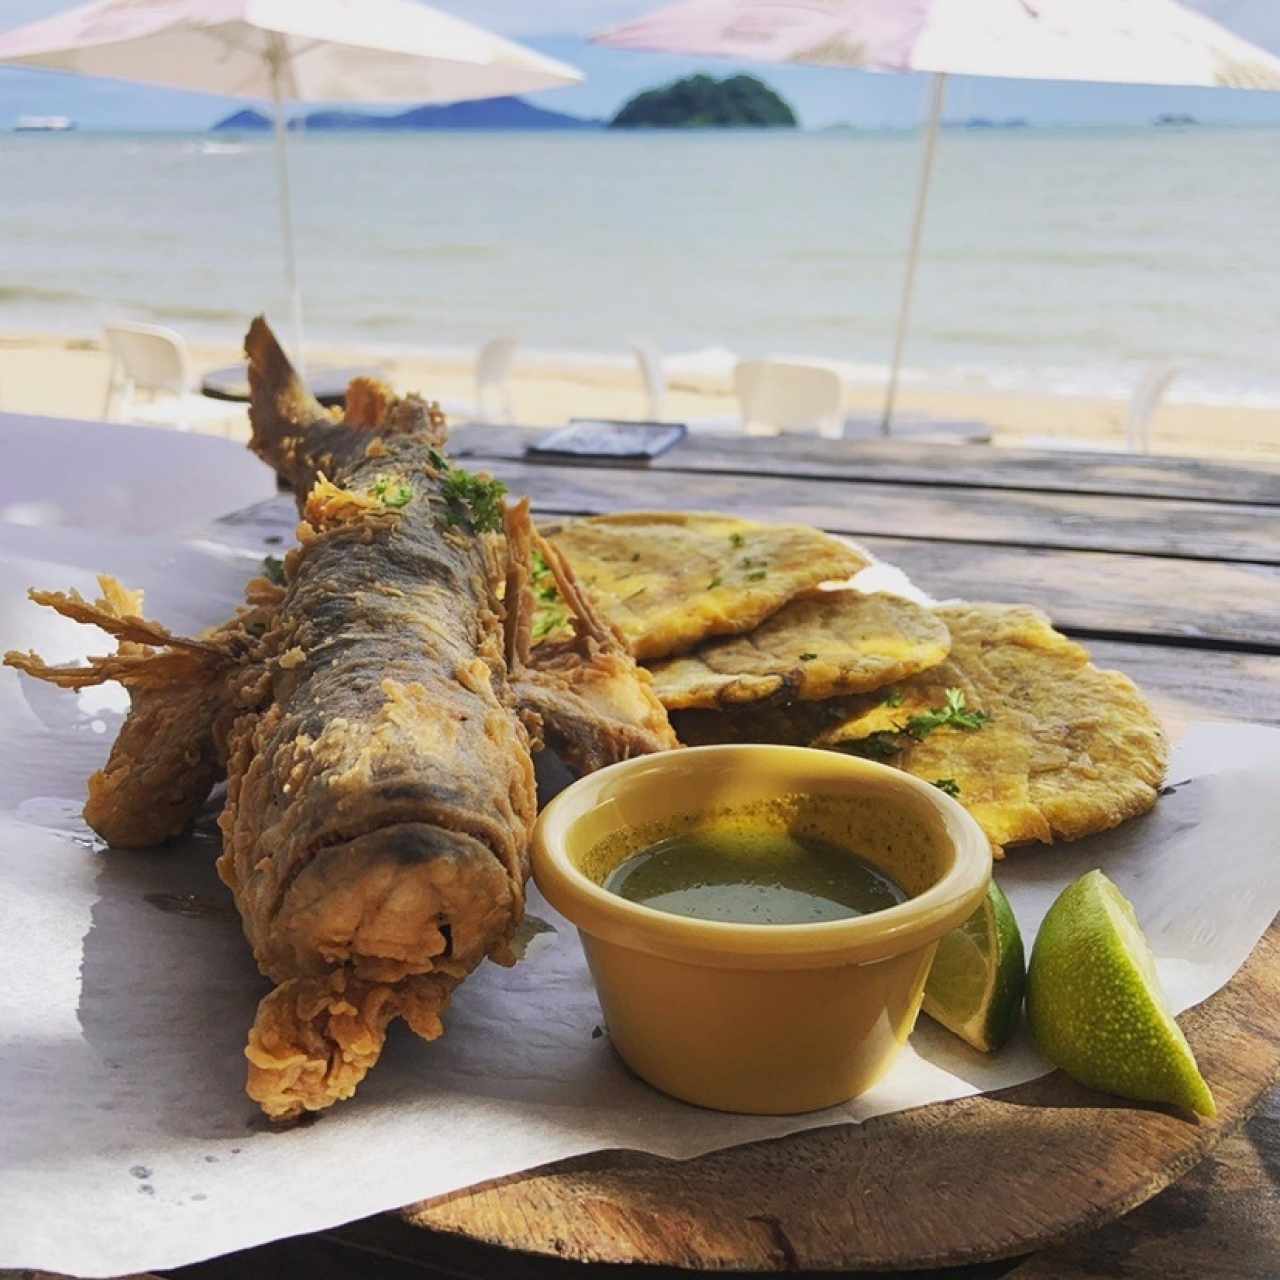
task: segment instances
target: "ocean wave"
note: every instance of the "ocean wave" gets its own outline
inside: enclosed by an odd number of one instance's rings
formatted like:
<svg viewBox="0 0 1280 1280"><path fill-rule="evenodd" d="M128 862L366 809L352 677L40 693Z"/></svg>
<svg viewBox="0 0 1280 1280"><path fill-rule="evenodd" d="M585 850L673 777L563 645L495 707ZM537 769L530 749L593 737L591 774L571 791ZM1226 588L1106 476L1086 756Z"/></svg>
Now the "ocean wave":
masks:
<svg viewBox="0 0 1280 1280"><path fill-rule="evenodd" d="M0 303L13 302L44 302L48 303L83 302L92 296L79 291L47 288L37 286L0 284Z"/></svg>
<svg viewBox="0 0 1280 1280"><path fill-rule="evenodd" d="M877 247L860 249L851 244L824 248L806 247L781 250L777 256L783 261L799 263L840 263L864 260L882 261L885 256L884 249Z"/></svg>
<svg viewBox="0 0 1280 1280"><path fill-rule="evenodd" d="M168 319L183 319L199 321L247 323L249 313L243 309L233 309L177 303L126 304L139 311L147 311L156 316Z"/></svg>
<svg viewBox="0 0 1280 1280"><path fill-rule="evenodd" d="M1167 254L1125 247L1080 249L1076 250L1055 248L1047 244L1044 248L1017 250L1000 245L989 247L968 247L953 250L925 249L923 258L935 264L960 264L966 266L992 264L1005 268L1022 266L1045 267L1069 267L1112 270L1116 268L1163 269L1170 265ZM1180 255L1178 266L1196 265L1185 261L1185 255Z"/></svg>
<svg viewBox="0 0 1280 1280"><path fill-rule="evenodd" d="M914 370L917 379L943 389L965 389L1005 393L1105 399L1127 402L1139 384L1151 361L1120 366L980 364L966 363L939 368ZM1262 378L1236 378L1195 368L1180 368L1163 398L1169 403L1215 407L1271 409L1280 407L1280 382Z"/></svg>
<svg viewBox="0 0 1280 1280"><path fill-rule="evenodd" d="M379 250L380 256L391 258L409 258L417 260L458 261L493 261L502 257L504 252L500 246L490 244L460 243L418 243L402 246L382 245Z"/></svg>
<svg viewBox="0 0 1280 1280"><path fill-rule="evenodd" d="M405 331L413 327L418 317L402 312L391 312L393 313L369 314L355 318L359 329L375 333L396 333Z"/></svg>
<svg viewBox="0 0 1280 1280"><path fill-rule="evenodd" d="M1046 335L1031 328L982 328L978 327L928 328L921 326L917 331L919 339L958 347L1041 349L1048 345ZM1101 348L1114 342L1112 335L1108 330L1085 328L1064 328L1053 335L1053 341L1064 344L1073 344L1082 348Z"/></svg>

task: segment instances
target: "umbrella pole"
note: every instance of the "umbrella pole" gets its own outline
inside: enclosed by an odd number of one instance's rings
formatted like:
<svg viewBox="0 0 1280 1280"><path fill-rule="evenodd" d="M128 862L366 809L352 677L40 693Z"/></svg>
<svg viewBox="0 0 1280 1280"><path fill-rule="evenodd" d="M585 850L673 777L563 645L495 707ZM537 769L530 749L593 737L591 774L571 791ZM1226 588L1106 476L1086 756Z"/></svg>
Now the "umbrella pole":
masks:
<svg viewBox="0 0 1280 1280"><path fill-rule="evenodd" d="M900 303L892 358L881 423L881 436L890 437L901 366L909 324L914 287L938 133L945 97L946 73L934 73L931 85L930 112L925 139L905 275Z"/></svg>
<svg viewBox="0 0 1280 1280"><path fill-rule="evenodd" d="M285 54L279 43L273 43L268 55L271 71L274 111L274 134L282 236L285 255L286 284L290 303L293 355L294 362L300 374L305 375L302 302L298 279L291 195L288 166L288 140L282 79Z"/></svg>

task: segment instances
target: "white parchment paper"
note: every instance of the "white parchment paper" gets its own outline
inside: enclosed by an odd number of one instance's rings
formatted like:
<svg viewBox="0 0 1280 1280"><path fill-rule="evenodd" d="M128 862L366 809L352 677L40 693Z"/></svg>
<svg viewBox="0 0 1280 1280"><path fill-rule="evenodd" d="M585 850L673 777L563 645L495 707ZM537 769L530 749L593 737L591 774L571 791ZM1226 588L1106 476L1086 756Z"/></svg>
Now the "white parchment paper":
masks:
<svg viewBox="0 0 1280 1280"><path fill-rule="evenodd" d="M175 1266L291 1234L311 1231L567 1156L604 1148L631 1148L678 1157L816 1126L850 1121L1025 1081L1048 1070L1025 1038L988 1060L924 1020L887 1080L856 1102L815 1115L779 1119L720 1115L668 1100L629 1076L612 1053L574 932L533 892L529 910L555 927L534 939L524 962L511 971L486 964L458 991L444 1038L430 1045L398 1033L356 1097L308 1126L272 1133L243 1093L243 1040L264 987L214 870L216 803L190 841L165 851L105 854L79 817L86 775L103 760L125 704L118 689L69 694L3 671L0 682L0 1267L36 1267L93 1277ZM1172 1004L1179 1011L1211 995L1238 969L1279 908L1280 732L1258 726L1193 726L1176 751L1169 779L1179 786L1147 817L1088 842L1015 854L999 870L1029 944L1056 892L1084 871L1101 865L1136 903ZM33 648L62 661L105 650L104 638L21 601L27 584L95 591L92 569L108 565L126 584L146 587L149 611L179 629L201 627L228 614L257 558L224 549L92 535L76 530L0 528L0 647Z"/></svg>

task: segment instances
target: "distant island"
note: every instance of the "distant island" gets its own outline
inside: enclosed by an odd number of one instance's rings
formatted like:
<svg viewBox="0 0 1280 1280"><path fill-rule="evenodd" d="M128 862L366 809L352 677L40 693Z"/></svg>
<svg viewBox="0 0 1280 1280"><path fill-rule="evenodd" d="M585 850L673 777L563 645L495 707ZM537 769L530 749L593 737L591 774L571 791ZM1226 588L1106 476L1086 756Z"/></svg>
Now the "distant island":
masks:
<svg viewBox="0 0 1280 1280"><path fill-rule="evenodd" d="M1153 122L1157 126L1167 126L1182 127L1198 125L1198 120L1193 115L1180 113L1165 113L1156 117Z"/></svg>
<svg viewBox="0 0 1280 1280"><path fill-rule="evenodd" d="M539 129L594 129L602 127L600 122L538 107L517 97L502 97L438 106L420 106L392 115L350 110L329 110L315 111L289 121L289 128L310 131L410 131L440 129L530 130ZM273 128L271 118L253 109L242 109L212 125L213 131L259 131Z"/></svg>
<svg viewBox="0 0 1280 1280"><path fill-rule="evenodd" d="M775 91L758 79L743 74L719 80L701 73L636 95L621 108L609 123L609 128L696 128L771 127L794 128L798 122L793 110Z"/></svg>

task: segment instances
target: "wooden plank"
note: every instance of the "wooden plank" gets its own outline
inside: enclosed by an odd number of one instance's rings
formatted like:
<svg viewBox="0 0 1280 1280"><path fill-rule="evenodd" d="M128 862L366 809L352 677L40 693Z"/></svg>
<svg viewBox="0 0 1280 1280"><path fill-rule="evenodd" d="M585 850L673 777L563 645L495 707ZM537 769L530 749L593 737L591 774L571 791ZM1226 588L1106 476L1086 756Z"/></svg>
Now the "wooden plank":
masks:
<svg viewBox="0 0 1280 1280"><path fill-rule="evenodd" d="M1280 1038L1273 1006L1280 989L1280 921L1276 922L1227 986L1178 1018L1219 1105L1216 1118L1191 1121L1171 1108L1136 1105L1083 1088L1058 1072L1009 1089L878 1117L859 1125L829 1126L680 1161L631 1152L600 1152L445 1195L405 1209L406 1218L421 1227L546 1256L609 1264L625 1263L724 1271L943 1267L1010 1257L1113 1221L1186 1173L1247 1116L1280 1071Z"/></svg>
<svg viewBox="0 0 1280 1280"><path fill-rule="evenodd" d="M1121 1220L1033 1256L1010 1273L1010 1280L1094 1280L1098 1277L1123 1277L1133 1280L1271 1280L1280 1273L1280 1093L1273 1093L1267 1103L1238 1134L1224 1142L1188 1176Z"/></svg>
<svg viewBox="0 0 1280 1280"><path fill-rule="evenodd" d="M594 1265L519 1252L454 1234L426 1232L390 1215L381 1215L326 1234L326 1240L346 1251L362 1250L377 1280L399 1280L400 1270L383 1271L386 1264L417 1266L417 1272L404 1272L406 1280L690 1280L696 1273L684 1268L598 1264ZM1009 1274L1018 1263L1005 1260L957 1268L915 1270L905 1273L857 1273L785 1269L788 1280L889 1280L899 1274L902 1280L996 1280ZM189 1269L170 1273L174 1280L242 1280L247 1275L259 1275L262 1271L210 1271ZM298 1272L309 1280L347 1280L347 1273L322 1268L318 1273ZM762 1279L781 1273L776 1263L762 1273ZM239 1256L256 1262L256 1253Z"/></svg>
<svg viewBox="0 0 1280 1280"><path fill-rule="evenodd" d="M1046 610L1059 626L1070 633L1101 638L1169 642L1265 653L1280 653L1280 569L1269 566L1220 563L1078 551L1054 551L882 538L862 538L863 544L874 554L903 568L922 589L937 597L1033 603ZM269 551L292 543L297 520L292 498L283 495L220 520L216 537L239 546ZM604 510L652 504L656 495L643 491ZM541 505L540 515L557 513Z"/></svg>
<svg viewBox="0 0 1280 1280"><path fill-rule="evenodd" d="M723 475L672 473L652 477L619 467L551 467L496 461L485 468L508 484L512 492L531 497L541 509L575 514L643 507L667 510L718 510L756 518L812 524L859 538L879 536L991 545L1085 549L1188 559L1280 564L1280 507L1197 502L1173 499L1136 500L1103 496L840 482L827 483L767 475Z"/></svg>
<svg viewBox="0 0 1280 1280"><path fill-rule="evenodd" d="M1071 634L1096 638L1164 641L1273 654L1280 652L1280 571L1273 567L1140 557L1102 553L979 547L875 538L862 541L878 557L901 567L922 589L939 598L1032 603L1045 610L1060 628Z"/></svg>
<svg viewBox="0 0 1280 1280"><path fill-rule="evenodd" d="M1074 1280L1120 1275L1132 1280L1272 1280L1280 1273L1280 1191L1274 1171L1280 1167L1280 1092L1273 1092L1256 1114L1185 1177L1125 1217L1020 1261L901 1273L905 1280ZM621 1267L584 1268L582 1264L515 1252L455 1235L424 1234L390 1215L380 1215L321 1236L282 1243L173 1273L185 1280L235 1280L248 1264L266 1263L272 1250L284 1265L306 1262L311 1280L343 1280L352 1272L347 1258L363 1258L386 1276L412 1276L417 1280L501 1276L506 1280L584 1280L627 1274ZM662 1267L645 1267L643 1280L679 1280L690 1273ZM813 1280L833 1273L787 1272Z"/></svg>
<svg viewBox="0 0 1280 1280"><path fill-rule="evenodd" d="M1195 499L1280 505L1280 463L1246 463L1129 454L1062 452L983 446L935 446L889 442L828 441L807 436L767 437L693 435L643 470L757 475L764 473L825 480L848 480L958 487L987 487L1070 493ZM462 426L453 433L451 451L459 455L520 461L527 443L547 433L545 428Z"/></svg>
<svg viewBox="0 0 1280 1280"><path fill-rule="evenodd" d="M1124 671L1149 695L1166 724L1173 729L1194 720L1247 721L1280 725L1280 662L1274 656L1089 639L1085 643L1098 667Z"/></svg>

